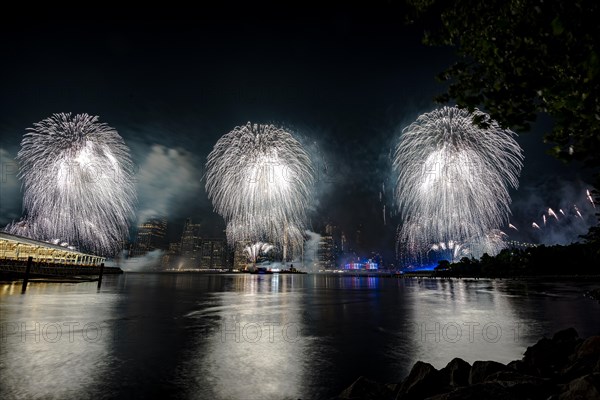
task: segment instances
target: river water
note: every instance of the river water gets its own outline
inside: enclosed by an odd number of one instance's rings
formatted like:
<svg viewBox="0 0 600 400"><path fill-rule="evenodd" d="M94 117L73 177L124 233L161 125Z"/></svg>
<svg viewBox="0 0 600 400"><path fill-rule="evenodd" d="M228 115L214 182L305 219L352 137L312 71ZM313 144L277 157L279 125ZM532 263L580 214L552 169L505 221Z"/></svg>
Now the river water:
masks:
<svg viewBox="0 0 600 400"><path fill-rule="evenodd" d="M600 303L581 296L584 291L598 286L598 282L477 280L456 280L452 281L312 275L253 275L147 274L129 273L118 276L105 276L101 290L96 290L96 283L30 283L27 292L22 295L20 283L0 284L0 397L4 399L54 398L61 399L156 397L194 399L325 399L336 395L362 374L380 381L398 382L405 377L414 362L420 359L440 368L456 356L471 362L480 359L506 362L520 358L526 347L562 328L575 327L582 337L600 333Z"/></svg>

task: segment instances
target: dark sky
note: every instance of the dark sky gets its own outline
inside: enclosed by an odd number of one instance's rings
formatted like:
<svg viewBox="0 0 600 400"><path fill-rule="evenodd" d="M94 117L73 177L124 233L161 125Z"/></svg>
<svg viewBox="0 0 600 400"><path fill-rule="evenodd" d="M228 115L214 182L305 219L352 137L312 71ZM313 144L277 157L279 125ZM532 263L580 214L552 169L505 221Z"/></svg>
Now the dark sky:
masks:
<svg viewBox="0 0 600 400"><path fill-rule="evenodd" d="M382 205L392 210L391 181L388 155L401 129L421 114L437 107L430 99L444 88L434 78L454 57L451 49L425 47L420 43L422 28L405 26L402 6L376 2L365 8L346 4L324 8L303 8L282 2L278 6L245 8L227 4L223 8L176 14L157 10L136 19L93 19L93 13L78 18L54 16L30 22L6 20L1 27L0 154L4 174L0 194L0 225L20 216L21 207L18 183L11 173L24 129L56 112L90 113L117 129L131 148L138 170L139 216L159 212L168 214L171 237L176 237L186 216L203 223L210 234L217 234L225 227L221 218L213 213L201 179L207 154L219 137L246 121L275 123L289 128L318 156L317 167L328 166L329 175L320 177L312 207L312 224L315 231L328 219L350 233L362 224L364 250L391 250L398 218L389 218L383 226ZM530 225L548 205L577 201L586 186L575 166L565 167L545 154L540 135L550 124L538 124L535 131L518 139L527 154L519 192L515 190L513 212L519 223ZM384 181L387 189L381 203L378 196Z"/></svg>

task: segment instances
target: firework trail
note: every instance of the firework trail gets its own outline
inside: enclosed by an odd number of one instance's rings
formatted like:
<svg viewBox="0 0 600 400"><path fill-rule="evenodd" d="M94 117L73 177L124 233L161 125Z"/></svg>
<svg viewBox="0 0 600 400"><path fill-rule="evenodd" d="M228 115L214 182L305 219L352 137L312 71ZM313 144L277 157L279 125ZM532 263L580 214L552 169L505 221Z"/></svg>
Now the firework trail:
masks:
<svg viewBox="0 0 600 400"><path fill-rule="evenodd" d="M97 116L79 114L72 117L70 113L56 114L33 125L24 136L17 158L20 164L19 178L22 179L24 192L23 207L26 215L21 221L15 222L6 227L6 231L40 240L68 243L84 250L103 255L114 255L119 249L119 244L128 234L128 226L133 215L136 196L133 178L133 167L128 148L117 131L104 123L99 123Z"/></svg>
<svg viewBox="0 0 600 400"><path fill-rule="evenodd" d="M230 246L239 240L248 240L256 242L267 241L283 249L284 255L287 247L297 250L302 246L307 216L306 209L309 204L312 185L315 179L311 160L301 144L286 131L275 126L248 123L243 126L235 128L218 140L207 159L206 189L215 209L227 222L227 236Z"/></svg>
<svg viewBox="0 0 600 400"><path fill-rule="evenodd" d="M244 252L248 258L251 263L255 264L258 258L262 254L266 254L274 248L274 246L270 244L261 242L258 242L244 248Z"/></svg>
<svg viewBox="0 0 600 400"><path fill-rule="evenodd" d="M582 215L579 209L575 203L574 208L575 210L577 215L582 219L583 219Z"/></svg>
<svg viewBox="0 0 600 400"><path fill-rule="evenodd" d="M517 231L519 230L514 225L509 223L508 226L508 227Z"/></svg>
<svg viewBox="0 0 600 400"><path fill-rule="evenodd" d="M593 207L594 208L596 208L595 204L589 190L586 190L587 199L589 200Z"/></svg>
<svg viewBox="0 0 600 400"><path fill-rule="evenodd" d="M584 189L581 194L585 197L579 197L576 203L571 202L573 199L563 199L560 204L572 204L566 208L558 208L544 207L541 211L541 221L533 220L531 226L536 241L547 245L558 244L567 244L575 241L590 227L586 225L592 224L590 212L594 210L592 206L587 206L589 193ZM556 222L551 222L553 218Z"/></svg>
<svg viewBox="0 0 600 400"><path fill-rule="evenodd" d="M492 230L507 222L510 201L508 187L517 187L523 158L522 151L514 138L515 133L502 129L484 113L477 111L473 114L455 107L445 107L419 116L416 121L405 129L395 150L393 165L397 177L396 181L395 198L403 219L402 225L399 229L399 244L406 247L407 251L415 257L431 243L455 240L464 243L471 241L487 243ZM486 128L477 127L473 122L473 116L483 119L490 125Z"/></svg>

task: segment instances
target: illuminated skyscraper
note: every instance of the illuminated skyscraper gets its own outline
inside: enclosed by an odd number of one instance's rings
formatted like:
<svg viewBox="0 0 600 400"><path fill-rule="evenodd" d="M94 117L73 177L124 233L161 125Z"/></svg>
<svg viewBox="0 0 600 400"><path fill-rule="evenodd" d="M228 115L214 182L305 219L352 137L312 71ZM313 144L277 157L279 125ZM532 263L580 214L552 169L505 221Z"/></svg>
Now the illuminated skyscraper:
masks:
<svg viewBox="0 0 600 400"><path fill-rule="evenodd" d="M170 269L177 268L180 256L181 246L180 242L169 243L169 248L162 258L162 263L163 269Z"/></svg>
<svg viewBox="0 0 600 400"><path fill-rule="evenodd" d="M335 252L334 241L332 236L322 236L318 244L317 254L318 264L318 268L321 270L328 270L335 269Z"/></svg>
<svg viewBox="0 0 600 400"><path fill-rule="evenodd" d="M226 263L226 252L227 248L225 239L206 239L202 240L200 262L200 268L205 269L223 269L227 268Z"/></svg>
<svg viewBox="0 0 600 400"><path fill-rule="evenodd" d="M252 243L249 241L239 241L235 243L234 250L234 258L233 269L245 269L248 264L248 257L244 251L244 249Z"/></svg>
<svg viewBox="0 0 600 400"><path fill-rule="evenodd" d="M191 219L187 219L185 223L181 240L181 260L185 267L186 268L199 268L200 264L202 245L202 240L200 232L201 224L193 224Z"/></svg>
<svg viewBox="0 0 600 400"><path fill-rule="evenodd" d="M165 217L152 217L147 220L138 227L136 238L131 250L131 257L143 256L149 252L159 249L164 249L166 245L165 241L167 225L167 221Z"/></svg>

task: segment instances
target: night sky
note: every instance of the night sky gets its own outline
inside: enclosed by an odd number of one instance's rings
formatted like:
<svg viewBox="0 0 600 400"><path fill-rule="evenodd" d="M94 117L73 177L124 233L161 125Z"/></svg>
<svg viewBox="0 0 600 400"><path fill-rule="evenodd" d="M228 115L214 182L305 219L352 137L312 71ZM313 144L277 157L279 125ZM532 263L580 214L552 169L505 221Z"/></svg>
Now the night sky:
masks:
<svg viewBox="0 0 600 400"><path fill-rule="evenodd" d="M381 206L393 211L390 150L398 139L400 131L422 113L436 108L431 98L445 89L434 77L454 60L453 50L421 45L422 27L404 25L405 12L401 6L376 3L364 9L345 4L338 7L306 9L283 4L273 7L240 9L229 3L223 10L204 10L190 14L164 15L159 11L130 20L54 18L27 23L7 19L1 26L0 157L2 176L0 191L0 226L21 217L21 201L14 160L26 127L57 112L90 113L117 129L130 147L138 170L138 218L158 213L168 215L170 239L176 239L187 216L203 224L208 235L223 235L223 219L212 212L202 178L206 157L219 137L246 121L274 123L289 128L315 155L319 176L311 211L312 229L318 231L327 221L339 226L350 235L361 225L363 250L392 254L398 217L389 216L384 226ZM575 165L566 166L545 154L542 135L551 125L542 118L533 131L519 136L526 158L519 191L513 191L513 224L524 228L510 237L519 240L567 243L578 237L594 219L590 204L585 204L586 175ZM539 233L525 229L549 207L563 208L578 203L586 221L571 221ZM387 187L379 202L383 182Z"/></svg>

